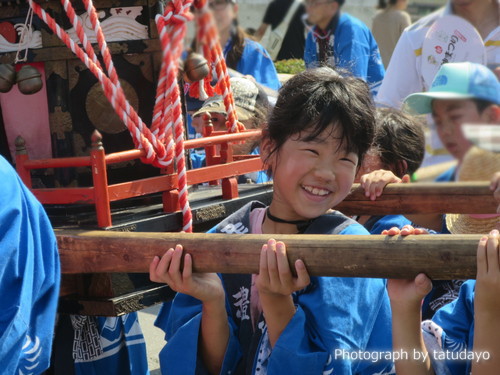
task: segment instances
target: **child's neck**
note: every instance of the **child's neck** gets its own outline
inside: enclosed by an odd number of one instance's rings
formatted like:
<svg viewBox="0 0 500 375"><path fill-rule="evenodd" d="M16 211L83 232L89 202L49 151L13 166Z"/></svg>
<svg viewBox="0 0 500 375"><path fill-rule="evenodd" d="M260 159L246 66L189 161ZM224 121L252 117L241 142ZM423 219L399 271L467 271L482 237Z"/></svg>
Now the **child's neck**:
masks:
<svg viewBox="0 0 500 375"><path fill-rule="evenodd" d="M266 217L263 222L262 226L262 230L263 234L297 234L298 230L296 225L279 223L273 222Z"/></svg>
<svg viewBox="0 0 500 375"><path fill-rule="evenodd" d="M301 233L305 230L312 220L285 220L271 213L270 209L272 208L268 207L262 225L262 232L265 234L294 234Z"/></svg>

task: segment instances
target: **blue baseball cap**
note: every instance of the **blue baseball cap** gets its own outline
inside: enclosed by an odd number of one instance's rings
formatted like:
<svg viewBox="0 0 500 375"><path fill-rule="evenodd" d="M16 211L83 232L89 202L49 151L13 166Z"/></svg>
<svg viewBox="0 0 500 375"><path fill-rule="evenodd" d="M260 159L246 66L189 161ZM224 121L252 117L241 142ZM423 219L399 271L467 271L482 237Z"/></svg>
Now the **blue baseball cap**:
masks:
<svg viewBox="0 0 500 375"><path fill-rule="evenodd" d="M436 75L428 92L417 93L409 95L404 101L405 105L418 114L432 113L432 101L436 99L481 99L495 104L500 105L500 83L496 76L490 69L483 65L475 63L465 62L459 63L449 63L442 65Z"/></svg>

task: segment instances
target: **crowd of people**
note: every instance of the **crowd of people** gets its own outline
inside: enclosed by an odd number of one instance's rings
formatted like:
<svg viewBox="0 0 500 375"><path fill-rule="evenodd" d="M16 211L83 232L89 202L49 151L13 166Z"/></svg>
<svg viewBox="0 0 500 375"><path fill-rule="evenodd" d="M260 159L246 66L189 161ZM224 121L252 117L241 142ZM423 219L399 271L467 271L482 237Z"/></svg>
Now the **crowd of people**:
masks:
<svg viewBox="0 0 500 375"><path fill-rule="evenodd" d="M464 132L463 125L500 129L500 5L497 0L448 0L446 6L412 24L406 9L407 0L381 1L371 28L342 10L345 0L272 0L253 38L238 25L238 0L207 0L219 30L219 39L230 73L235 112L248 129L262 129L262 139L233 145L235 154L259 154L263 164L263 171L245 176L239 182L273 183L271 203L249 202L208 232L265 234L270 240L262 244L257 275L194 273L192 256L183 252L182 242L151 261L150 278L155 282L168 284L177 296L163 305L155 324L165 332L166 345L159 355L162 374L497 374L500 367L500 159L496 137L474 145ZM27 189L6 160L0 158L0 173L4 186L4 203L0 207L0 287L9 302L0 315L0 361L6 374L39 374L49 369L54 335L58 327L70 327L73 356L52 367L46 374L148 374L145 344L136 314L110 318L56 316L60 271L55 235L43 207ZM411 280L371 278L311 276L301 258L290 264L287 258L287 244L278 240L281 234L368 235L429 235L436 234L481 234L477 247L477 275L475 280L430 280L423 272ZM435 181L488 181L497 205L490 214L471 214L346 216L334 208L350 194L353 183L359 182L368 199L377 200L390 183L413 183L414 174L428 158L442 153L434 145L442 145L457 164ZM204 101L186 97L191 130L202 137L207 126L224 131L227 115L223 98L217 95ZM467 39L457 30L442 33L454 50L443 51L443 59L429 68L428 44L436 28L458 17L464 26L463 33L475 32L483 43L482 49L468 49L479 56L463 54ZM302 58L307 69L281 84L273 59ZM272 57L259 42L268 29L275 32ZM190 152L193 169L206 165L202 149ZM395 353L408 354L396 359Z"/></svg>

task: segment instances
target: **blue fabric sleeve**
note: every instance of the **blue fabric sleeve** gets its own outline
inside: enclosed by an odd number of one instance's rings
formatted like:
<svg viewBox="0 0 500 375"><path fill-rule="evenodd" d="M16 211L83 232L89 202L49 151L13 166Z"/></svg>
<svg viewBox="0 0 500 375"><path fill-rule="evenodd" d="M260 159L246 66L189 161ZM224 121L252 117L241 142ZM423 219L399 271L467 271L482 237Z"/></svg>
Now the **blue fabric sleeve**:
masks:
<svg viewBox="0 0 500 375"><path fill-rule="evenodd" d="M245 47L241 58L237 66L237 71L245 75L252 75L257 82L270 88L276 90L277 90L281 87L276 69L272 60L263 46L258 43L247 38L245 41Z"/></svg>
<svg viewBox="0 0 500 375"><path fill-rule="evenodd" d="M362 78L372 87L372 92L374 84L378 88L384 76L385 72L378 48L377 44L370 31L362 22L353 17L343 14L335 34L334 50L336 58L337 66L351 71L356 76Z"/></svg>
<svg viewBox="0 0 500 375"><path fill-rule="evenodd" d="M361 224L357 223L353 223L344 229L340 232L340 235L362 235L369 234L369 233Z"/></svg>
<svg viewBox="0 0 500 375"><path fill-rule="evenodd" d="M467 349L472 350L474 326L474 298L475 280L470 280L462 284L458 298L437 311L432 320L443 329L442 338L442 349L457 352ZM452 374L465 374L470 372L470 362L459 361L455 360L450 360L445 362Z"/></svg>
<svg viewBox="0 0 500 375"><path fill-rule="evenodd" d="M357 278L311 277L311 284L304 290L293 295L298 310L279 338L272 352L268 367L268 373L302 374L306 373L317 374L325 373L342 374L366 374L383 373L391 369L393 363L387 362L357 361L351 360L346 353L361 351L368 352L390 351L392 347L390 309L385 280L379 279ZM355 223L344 229L340 234L369 234L362 225Z"/></svg>
<svg viewBox="0 0 500 375"><path fill-rule="evenodd" d="M330 371L336 374L372 374L391 367L390 363L350 360L348 353L361 351L365 352L390 350L391 346L390 338L391 334L390 328L377 338L374 334L376 321L390 322L389 307L384 280L378 279L315 277L304 293L296 297L297 312L284 330L273 349L268 366L268 373L305 374L303 373L319 374ZM390 325L385 324L385 329Z"/></svg>
<svg viewBox="0 0 500 375"><path fill-rule="evenodd" d="M455 176L457 168L458 167L454 166L441 174L434 180L437 182L451 182L455 181Z"/></svg>
<svg viewBox="0 0 500 375"><path fill-rule="evenodd" d="M0 210L0 293L3 302L0 311L0 365L4 374L33 373L40 373L49 367L60 282L60 267L55 236L50 223L42 206L24 185L14 170L4 158L0 157L0 179L2 183L2 202Z"/></svg>
<svg viewBox="0 0 500 375"><path fill-rule="evenodd" d="M392 228L392 227L396 227L400 229L406 225L413 225L412 222L402 215L386 215L375 223L369 232L372 234L378 235L382 233L383 230L388 230Z"/></svg>
<svg viewBox="0 0 500 375"><path fill-rule="evenodd" d="M335 33L333 52L336 66L348 70L355 76L362 78L369 84L372 95L376 95L379 87L385 75L385 71L377 44L369 29L359 20L345 13L341 15ZM311 68L318 65L318 61L316 41L312 31L307 35L304 53L304 60L307 68Z"/></svg>
<svg viewBox="0 0 500 375"><path fill-rule="evenodd" d="M164 318L162 328L166 333L167 343L160 353L160 363L162 372L172 374L191 375L189 374L209 375L198 355L198 345L202 305L200 301L192 297L178 293L172 303L164 306L167 311L163 311ZM230 330L229 340L222 368L220 374L229 374L233 373L241 357L241 350L236 331L236 327L231 317L228 308L228 318Z"/></svg>

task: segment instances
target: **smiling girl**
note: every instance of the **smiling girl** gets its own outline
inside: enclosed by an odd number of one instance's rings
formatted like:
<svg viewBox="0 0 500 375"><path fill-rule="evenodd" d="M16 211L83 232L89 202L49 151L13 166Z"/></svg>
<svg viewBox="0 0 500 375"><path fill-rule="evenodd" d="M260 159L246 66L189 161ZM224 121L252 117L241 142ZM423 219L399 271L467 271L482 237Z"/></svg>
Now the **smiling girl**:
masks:
<svg viewBox="0 0 500 375"><path fill-rule="evenodd" d="M259 271L257 275L211 274L192 273L191 255L184 255L181 244L167 251L162 258L155 257L149 270L152 281L166 283L178 293L157 323L165 330L168 343L160 355L162 371L169 374L362 374L389 373L393 364L382 361L353 361L348 354L391 351L389 302L383 279L311 277L303 261L298 259L293 266L297 276L293 276L286 254L286 244L277 240L281 234L369 234L362 226L332 208L344 199L350 191L356 171L372 141L374 129L374 110L367 85L360 79L340 75L330 68L319 68L296 75L282 88L262 140L261 156L274 182L272 201L268 207L259 202L251 202L221 222L210 232L268 234L270 239L261 248Z"/></svg>

